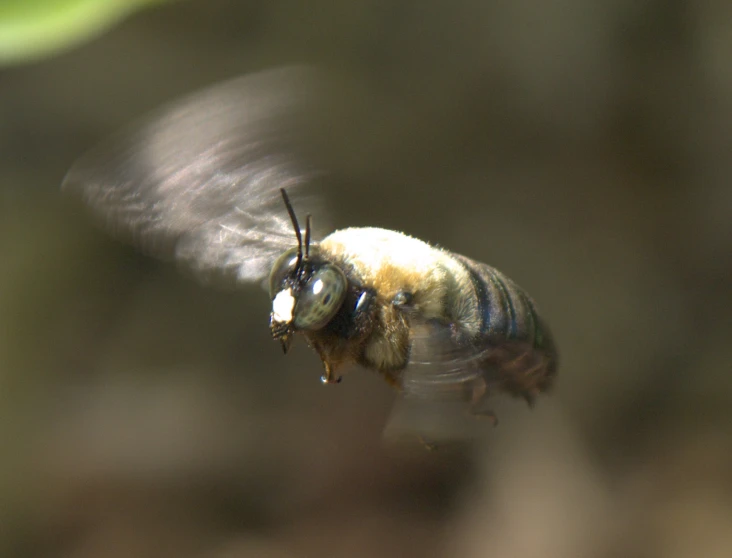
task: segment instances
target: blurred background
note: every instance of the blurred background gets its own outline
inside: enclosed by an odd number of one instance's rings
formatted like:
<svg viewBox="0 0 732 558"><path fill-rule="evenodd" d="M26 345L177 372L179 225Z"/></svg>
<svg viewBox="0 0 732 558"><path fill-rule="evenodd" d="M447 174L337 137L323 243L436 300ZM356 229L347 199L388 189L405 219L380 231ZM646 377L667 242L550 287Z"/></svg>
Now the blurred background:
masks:
<svg viewBox="0 0 732 558"><path fill-rule="evenodd" d="M732 165L732 6L723 0L506 2L355 0L328 2L200 0L127 4L103 18L94 1L38 1L0 5L0 299L0 555L12 557L402 557L726 557L732 555ZM534 295L554 331L562 355L558 388L532 411L518 401L497 401L501 425L476 444L434 452L381 441L395 395L376 375L355 369L336 387L321 386L319 359L300 342L286 359L269 337L267 296L257 288L237 293L213 291L111 239L93 226L77 205L60 197L58 187L69 165L91 145L158 104L205 85L254 70L294 62L314 63L351 84L352 118L336 123L328 157L343 182L329 201L337 226L371 225L397 229L499 267ZM49 18L61 4L76 5L57 19Z"/></svg>

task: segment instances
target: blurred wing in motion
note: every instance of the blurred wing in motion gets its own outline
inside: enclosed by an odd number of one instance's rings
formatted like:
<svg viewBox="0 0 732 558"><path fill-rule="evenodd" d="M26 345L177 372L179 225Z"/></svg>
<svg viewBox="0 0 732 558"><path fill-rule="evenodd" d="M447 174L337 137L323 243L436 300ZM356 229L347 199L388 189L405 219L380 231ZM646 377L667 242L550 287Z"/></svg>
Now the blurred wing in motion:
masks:
<svg viewBox="0 0 732 558"><path fill-rule="evenodd" d="M402 388L404 397L433 400L464 400L473 387L481 378L480 364L483 354L482 350L467 339L461 339L460 334L454 326L435 322L429 323L416 323L412 320L410 362L402 375Z"/></svg>
<svg viewBox="0 0 732 558"><path fill-rule="evenodd" d="M480 436L480 424L468 415L469 407L469 394L475 385L480 382L481 374L478 364L480 352L467 344L462 347L456 342L454 330L450 326L433 323L422 323L416 324L412 320L412 333L409 365L404 370L401 377L402 391L395 401L384 432L384 438L398 442L420 439L430 444L472 439Z"/></svg>
<svg viewBox="0 0 732 558"><path fill-rule="evenodd" d="M402 392L395 404L385 434L389 439L415 435L434 442L474 439L489 432L496 420L485 399L498 392L505 392L525 398L531 405L537 384L545 377L550 357L525 341L490 340L480 336L477 340L461 334L452 324L425 323L414 325L409 364L402 374ZM481 416L491 420L480 420ZM546 389L543 385L538 391Z"/></svg>
<svg viewBox="0 0 732 558"><path fill-rule="evenodd" d="M176 260L203 280L221 277L242 281L256 281L268 275L274 258L297 242L278 188L286 189L298 213L313 212L313 200L302 194L302 186L311 182L316 173L299 158L304 144L300 135L317 95L318 80L314 71L303 68L285 68L244 76L191 95L160 110L86 154L68 172L61 188L81 198L114 236L138 246L144 253L166 260Z"/></svg>

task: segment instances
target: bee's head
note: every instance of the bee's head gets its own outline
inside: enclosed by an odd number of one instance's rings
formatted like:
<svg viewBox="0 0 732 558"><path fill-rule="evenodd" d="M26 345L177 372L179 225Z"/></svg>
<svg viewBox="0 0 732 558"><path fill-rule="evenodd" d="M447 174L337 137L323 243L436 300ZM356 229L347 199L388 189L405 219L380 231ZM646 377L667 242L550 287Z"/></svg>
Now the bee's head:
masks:
<svg viewBox="0 0 732 558"><path fill-rule="evenodd" d="M296 331L314 331L323 328L335 315L340 308L345 298L347 289L347 280L342 270L337 266L323 259L316 254L311 254L310 245L310 214L306 220L306 230L304 244L296 216L287 196L283 188L281 192L295 230L298 246L283 253L274 263L269 280L270 296L272 300L272 311L270 321L271 330L274 338L281 341L285 353L289 349L292 333Z"/></svg>

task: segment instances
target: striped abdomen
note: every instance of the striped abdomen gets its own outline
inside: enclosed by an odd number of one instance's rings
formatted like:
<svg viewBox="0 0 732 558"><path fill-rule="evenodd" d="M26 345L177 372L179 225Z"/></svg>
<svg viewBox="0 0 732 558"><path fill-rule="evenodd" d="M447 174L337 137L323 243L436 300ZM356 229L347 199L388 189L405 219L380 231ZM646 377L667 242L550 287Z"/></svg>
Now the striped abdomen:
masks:
<svg viewBox="0 0 732 558"><path fill-rule="evenodd" d="M534 395L549 388L556 373L557 355L551 333L539 315L532 299L518 286L506 276L494 268L454 253L454 257L469 274L478 306L480 321L479 331L472 342L486 347L486 358L480 363L490 384L498 383L498 387L515 395L520 395L531 401Z"/></svg>

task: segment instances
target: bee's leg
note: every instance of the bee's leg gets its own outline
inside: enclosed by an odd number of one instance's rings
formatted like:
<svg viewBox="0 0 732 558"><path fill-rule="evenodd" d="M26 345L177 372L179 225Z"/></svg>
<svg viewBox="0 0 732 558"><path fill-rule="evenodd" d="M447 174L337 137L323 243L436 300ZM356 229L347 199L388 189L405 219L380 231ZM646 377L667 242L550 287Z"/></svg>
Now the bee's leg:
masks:
<svg viewBox="0 0 732 558"><path fill-rule="evenodd" d="M320 376L321 383L328 385L337 384L341 382L342 378L341 376L334 377L334 366L326 354L323 348L320 344L309 339L310 346L316 351L322 362L324 367L324 374Z"/></svg>
<svg viewBox="0 0 732 558"><path fill-rule="evenodd" d="M420 443L426 450L431 452L433 451L437 451L438 447L434 442L431 442L422 436L418 434L417 438Z"/></svg>
<svg viewBox="0 0 732 558"><path fill-rule="evenodd" d="M537 378L542 378L539 374L544 368L544 363L540 362L524 370L520 374L515 374L512 379L512 386L508 391L513 393L513 395L518 396L524 399L530 408L534 407L536 397L541 391ZM515 364L513 362L508 364Z"/></svg>
<svg viewBox="0 0 732 558"><path fill-rule="evenodd" d="M533 409L535 405L536 394L527 390L522 395L523 398L531 409Z"/></svg>
<svg viewBox="0 0 732 558"><path fill-rule="evenodd" d="M477 418L485 418L490 420L493 427L497 426L499 421L496 415L492 410L481 408L481 405L488 394L488 386L484 379L480 378L474 386L473 384L470 402L470 406L468 410L470 416Z"/></svg>
<svg viewBox="0 0 732 558"><path fill-rule="evenodd" d="M381 374L384 379L388 385L400 392L402 391L401 379L397 374L392 371L385 370L381 370Z"/></svg>
<svg viewBox="0 0 732 558"><path fill-rule="evenodd" d="M552 372L546 357L538 355L530 351L517 355L513 359L504 361L501 366L501 389L514 396L523 398L532 409L537 396L551 386Z"/></svg>
<svg viewBox="0 0 732 558"><path fill-rule="evenodd" d="M525 372L525 376L527 377L526 385L522 391L521 395L531 409L534 407L536 397L544 389L539 381L544 379L545 364L544 362L540 362Z"/></svg>
<svg viewBox="0 0 732 558"><path fill-rule="evenodd" d="M320 378L322 383L328 385L337 384L342 381L342 377L340 376L335 377L333 369L331 365L327 361L323 360L325 372Z"/></svg>

